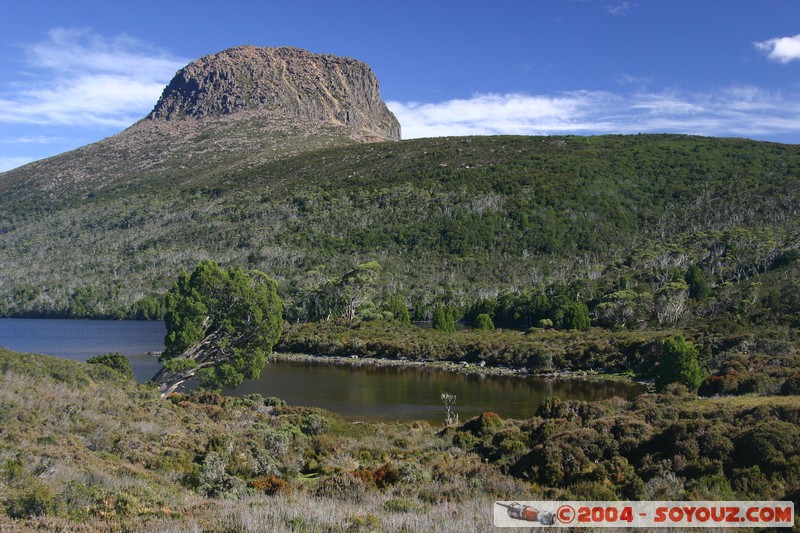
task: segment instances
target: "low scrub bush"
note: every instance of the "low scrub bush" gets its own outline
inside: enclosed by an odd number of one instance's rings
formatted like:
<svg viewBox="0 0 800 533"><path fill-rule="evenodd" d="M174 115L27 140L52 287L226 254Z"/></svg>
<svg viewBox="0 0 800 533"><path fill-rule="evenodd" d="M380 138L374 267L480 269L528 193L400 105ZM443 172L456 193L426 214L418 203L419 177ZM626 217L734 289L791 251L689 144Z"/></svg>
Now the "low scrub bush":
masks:
<svg viewBox="0 0 800 533"><path fill-rule="evenodd" d="M248 482L248 486L259 492L269 495L274 495L280 493L291 492L291 486L283 479L277 476L269 476L259 477Z"/></svg>

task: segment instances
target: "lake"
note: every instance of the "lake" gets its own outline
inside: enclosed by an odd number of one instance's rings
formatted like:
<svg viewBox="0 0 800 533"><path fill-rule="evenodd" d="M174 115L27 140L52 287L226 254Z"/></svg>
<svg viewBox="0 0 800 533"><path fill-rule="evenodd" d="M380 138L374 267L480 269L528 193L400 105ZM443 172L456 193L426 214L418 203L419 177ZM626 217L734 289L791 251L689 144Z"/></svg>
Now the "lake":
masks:
<svg viewBox="0 0 800 533"><path fill-rule="evenodd" d="M166 331L163 322L151 321L109 321L87 320L37 319L0 319L0 346L16 351L48 355L81 361L85 361L94 356L111 352L117 352L128 357L133 368L135 379L140 382L146 382L156 374L161 367L156 356L146 355L151 352L159 352L163 350Z"/></svg>
<svg viewBox="0 0 800 533"><path fill-rule="evenodd" d="M640 385L613 381L547 380L532 378L465 375L424 368L354 366L278 360L267 364L258 380L248 380L235 390L225 394L242 395L255 393L282 398L289 404L322 407L353 420L424 420L439 424L444 418L444 407L440 398L442 391L456 395L454 410L463 421L484 411L494 411L507 418L530 418L548 396L557 396L563 399L594 400L619 396L630 400L644 390ZM140 382L148 381L160 368L157 357L145 354L162 350L165 328L162 322L72 320L0 319L0 346L22 352L39 353L83 361L101 353L118 352L130 358L136 380Z"/></svg>

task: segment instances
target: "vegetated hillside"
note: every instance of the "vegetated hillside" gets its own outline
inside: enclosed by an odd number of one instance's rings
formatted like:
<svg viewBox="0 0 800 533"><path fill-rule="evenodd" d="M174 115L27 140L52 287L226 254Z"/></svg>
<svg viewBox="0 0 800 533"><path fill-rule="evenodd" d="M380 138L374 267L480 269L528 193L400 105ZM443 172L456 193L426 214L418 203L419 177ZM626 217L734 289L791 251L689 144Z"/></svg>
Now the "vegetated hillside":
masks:
<svg viewBox="0 0 800 533"><path fill-rule="evenodd" d="M690 310L686 273L695 265L695 282L709 286L700 314L735 313L730 303L761 302L767 292L747 293L751 283L776 268L794 265L798 254L798 199L800 195L800 147L742 140L664 135L585 137L491 137L447 138L366 144L304 152L251 167L193 177L191 165L176 174L158 174L51 197L53 192L6 190L1 201L5 213L0 230L2 311L13 315L120 316L157 316L157 299L181 268L191 268L202 258L263 270L278 280L292 321L339 316L335 292L346 273L364 262L377 261L380 265L360 314L373 316L391 294L403 295L417 318L427 318L439 302L463 308L483 298L547 296L556 302L587 301L596 324L631 327L676 323ZM789 277L773 276L768 288L788 294L797 289ZM545 316L525 312L507 324L526 328ZM790 301L788 315L798 312Z"/></svg>
<svg viewBox="0 0 800 533"><path fill-rule="evenodd" d="M794 500L800 498L800 403L797 396L728 398L699 400L678 385L661 394L645 394L629 402L618 398L595 402L547 400L529 421L504 420L492 411L450 427L432 427L426 423L350 423L322 410L288 406L278 399L254 395L236 398L201 392L161 400L153 387L138 385L105 367L0 350L0 529L8 531L345 531L488 531L491 527L494 500Z"/></svg>

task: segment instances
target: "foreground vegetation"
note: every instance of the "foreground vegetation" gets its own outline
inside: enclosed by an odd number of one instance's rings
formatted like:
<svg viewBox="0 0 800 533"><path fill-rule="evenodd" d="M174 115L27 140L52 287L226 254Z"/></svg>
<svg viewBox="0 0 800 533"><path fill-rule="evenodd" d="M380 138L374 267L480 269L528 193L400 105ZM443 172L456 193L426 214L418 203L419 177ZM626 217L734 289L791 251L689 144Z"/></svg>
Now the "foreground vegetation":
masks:
<svg viewBox="0 0 800 533"><path fill-rule="evenodd" d="M490 528L492 499L507 494L531 496L526 485L483 463L478 455L453 447L450 437L422 422L410 425L350 423L322 410L286 406L278 399L255 396L238 399L205 394L161 400L155 388L139 385L100 364L91 365L0 350L0 529L26 530L93 531L113 529L172 531L202 530L271 531L484 531Z"/></svg>
<svg viewBox="0 0 800 533"><path fill-rule="evenodd" d="M492 502L498 499L743 499L800 501L800 401L797 396L747 396L699 400L680 385L671 385L663 394L645 394L630 402L618 398L599 402L547 400L531 420L514 421L487 412L458 426L432 427L426 423L350 423L322 410L288 406L278 399L258 396L228 398L204 392L161 400L155 388L140 385L101 363L88 364L0 350L0 529L79 531L110 530L145 531L229 530L242 531L485 531L491 528Z"/></svg>

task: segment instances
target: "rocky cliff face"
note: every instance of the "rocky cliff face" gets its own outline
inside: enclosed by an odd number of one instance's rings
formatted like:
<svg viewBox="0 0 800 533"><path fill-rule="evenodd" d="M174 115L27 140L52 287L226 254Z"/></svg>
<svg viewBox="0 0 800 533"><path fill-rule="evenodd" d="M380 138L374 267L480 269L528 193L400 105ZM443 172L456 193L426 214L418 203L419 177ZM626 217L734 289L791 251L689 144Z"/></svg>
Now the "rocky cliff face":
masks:
<svg viewBox="0 0 800 533"><path fill-rule="evenodd" d="M335 123L373 134L381 138L398 140L400 136L400 125L381 99L377 79L368 65L353 59L327 55L320 55L294 48L262 48L243 46L200 58L180 70L165 89L159 101L147 118L151 120L199 119L229 115L244 111L269 113L327 123Z"/></svg>

